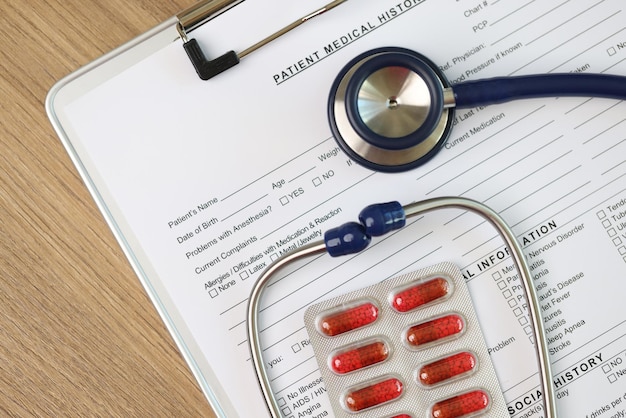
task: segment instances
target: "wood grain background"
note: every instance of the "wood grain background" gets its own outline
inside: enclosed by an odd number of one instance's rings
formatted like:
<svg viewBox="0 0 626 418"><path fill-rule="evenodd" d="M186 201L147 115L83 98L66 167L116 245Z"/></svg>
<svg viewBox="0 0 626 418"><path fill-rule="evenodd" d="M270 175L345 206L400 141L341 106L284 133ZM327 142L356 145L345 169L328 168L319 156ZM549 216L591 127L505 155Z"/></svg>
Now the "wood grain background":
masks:
<svg viewBox="0 0 626 418"><path fill-rule="evenodd" d="M215 416L82 182L49 122L44 109L45 95L57 80L191 5L194 0L102 0L0 0L0 390L0 416Z"/></svg>

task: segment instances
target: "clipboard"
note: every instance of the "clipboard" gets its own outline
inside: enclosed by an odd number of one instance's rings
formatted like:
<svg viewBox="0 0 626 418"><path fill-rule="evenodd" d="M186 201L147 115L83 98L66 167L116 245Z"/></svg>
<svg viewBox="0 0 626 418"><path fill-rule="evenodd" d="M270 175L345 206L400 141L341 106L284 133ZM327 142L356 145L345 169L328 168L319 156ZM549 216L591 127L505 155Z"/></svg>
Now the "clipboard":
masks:
<svg viewBox="0 0 626 418"><path fill-rule="evenodd" d="M242 323L247 290L258 273L275 257L318 236L327 228L354 218L361 207L376 201L419 199L434 195L463 194L489 203L505 214L533 262L537 282L546 296L546 313L553 338L555 379L562 391L561 410L573 412L594 406L567 394L578 386L602 388L604 398L612 395L618 383L598 370L620 355L626 333L621 319L606 325L601 335L591 335L588 325L610 316L610 303L582 315L569 305L577 293L601 300L588 277L611 277L626 269L626 251L620 241L620 214L624 207L624 166L619 154L624 103L563 99L469 110L456 116L457 134L434 162L407 174L374 174L349 160L334 143L326 122L326 99L334 77L347 61L365 50L390 45L418 49L435 59L452 81L504 74L553 71L588 71L626 73L619 2L610 0L592 7L575 2L551 8L533 3L520 8L498 0L469 5L450 0L352 1L326 14L319 11L344 2L318 1L303 5L281 0L272 6L281 12L268 19L266 5L254 1L216 0L198 4L60 81L49 93L45 106L55 129L211 405L218 416L260 416L263 407L249 363ZM283 416L326 411L322 384L301 323L301 313L312 301L352 290L405 270L449 260L461 266L485 319L499 312L503 323L491 323L486 337L491 343L492 357L514 416L537 408L536 377L510 365L532 363L532 344L501 243L485 227L463 214L438 214L416 222L410 230L376 246L366 260L357 257L345 263L317 260L302 268L308 275L283 280L268 293L264 336L268 366L273 370L275 389L284 401ZM570 384L571 370L595 358L587 377ZM217 57L220 71L204 73L203 64ZM565 328L573 326L584 342L565 336ZM566 46L583 45L580 53L572 54ZM541 40L531 29L545 25ZM383 267L382 259L394 266L392 274ZM610 287L623 288L623 284L608 278ZM589 241L595 244L591 256L587 251Z"/></svg>

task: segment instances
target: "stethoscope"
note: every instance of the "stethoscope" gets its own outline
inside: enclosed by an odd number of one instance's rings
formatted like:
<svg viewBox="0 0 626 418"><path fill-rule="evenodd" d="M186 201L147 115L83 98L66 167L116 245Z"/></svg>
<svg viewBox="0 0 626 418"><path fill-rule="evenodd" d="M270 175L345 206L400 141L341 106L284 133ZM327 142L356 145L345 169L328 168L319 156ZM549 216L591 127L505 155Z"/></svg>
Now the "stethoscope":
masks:
<svg viewBox="0 0 626 418"><path fill-rule="evenodd" d="M455 108L469 108L528 98L570 96L602 97L622 100L626 98L626 77L596 74L553 74L494 78L451 85L436 65L424 56L408 49L388 47L365 52L353 59L341 70L332 86L328 101L328 114L331 130L340 147L354 160L365 167L381 172L400 172L414 168L430 160L444 145L452 130ZM324 253L334 256L352 254L365 249L373 236L379 236L405 226L406 219L433 210L452 207L471 211L485 218L496 228L510 250L521 280L529 309L528 314L533 328L546 418L556 418L556 397L552 382L548 348L536 293L524 254L512 231L498 214L481 203L464 198L442 197L402 206L395 202L367 207L359 216L360 223L352 222L325 232L324 240L301 247L275 261L258 278L249 297L247 324L252 360L264 398L273 417L280 417L280 409L272 392L264 365L259 340L258 313L260 300L266 286L278 271L296 260Z"/></svg>
<svg viewBox="0 0 626 418"><path fill-rule="evenodd" d="M442 149L452 130L454 119L454 109L479 107L519 99L572 96L612 98L622 100L626 99L626 77L612 75L577 73L536 75L494 78L450 84L440 69L426 57L408 49L388 47L365 52L353 59L341 70L332 87L328 102L328 117L332 132L340 147L355 161L372 170L387 172L399 172L412 169L427 162Z"/></svg>

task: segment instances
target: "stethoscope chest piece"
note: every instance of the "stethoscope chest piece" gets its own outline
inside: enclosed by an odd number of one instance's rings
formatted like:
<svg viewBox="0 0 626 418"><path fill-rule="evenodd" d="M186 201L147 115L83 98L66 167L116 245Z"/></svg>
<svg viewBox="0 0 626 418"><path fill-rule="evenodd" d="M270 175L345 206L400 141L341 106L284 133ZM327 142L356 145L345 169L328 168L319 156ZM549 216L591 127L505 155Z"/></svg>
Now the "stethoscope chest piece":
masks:
<svg viewBox="0 0 626 418"><path fill-rule="evenodd" d="M400 48L381 48L360 55L347 64L335 80L329 97L328 108L330 126L339 145L354 160L364 166L378 171L397 172L411 169L428 161L443 145L449 134L454 116L454 110L445 105L444 90L450 86L444 75L431 61L416 52Z"/></svg>

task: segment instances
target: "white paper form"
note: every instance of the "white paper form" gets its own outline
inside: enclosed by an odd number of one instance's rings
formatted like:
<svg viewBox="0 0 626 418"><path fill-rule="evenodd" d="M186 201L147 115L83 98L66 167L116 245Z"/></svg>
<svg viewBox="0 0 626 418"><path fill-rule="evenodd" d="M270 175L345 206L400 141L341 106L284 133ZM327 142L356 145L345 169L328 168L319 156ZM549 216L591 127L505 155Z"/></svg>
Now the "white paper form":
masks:
<svg viewBox="0 0 626 418"><path fill-rule="evenodd" d="M378 174L357 165L338 149L327 125L326 102L334 77L349 60L368 49L391 45L414 49L436 61L452 82L495 76L551 72L600 72L626 75L626 27L621 0L583 1L352 0L243 59L239 65L209 81L199 81L179 42L171 45L67 106L68 121L82 141L74 145L148 280L147 287L198 374L199 380L215 389L227 416L261 416L265 408L252 369L245 331L245 311L251 284L272 260L289 250L321 237L324 230L354 219L365 204L395 200L405 203L435 196L456 195L480 200L495 209L511 225L528 256L540 295L553 363L561 416L602 417L624 416L626 409L626 311L623 306L626 270L625 103L610 100L560 98L536 100L458 111L452 136L444 150L427 165L403 174ZM306 305L407 271L450 260L464 271L512 417L543 416L531 334L521 288L506 249L488 224L472 214L449 210L426 215L391 236L378 240L364 253L340 259L319 257L288 271L269 287L260 316L265 363L286 418L332 416L302 320ZM324 3L293 4L277 0L273 16L285 16L285 22L257 20L268 13L258 2L246 2L192 33L211 57L229 50L243 50L267 34Z"/></svg>

